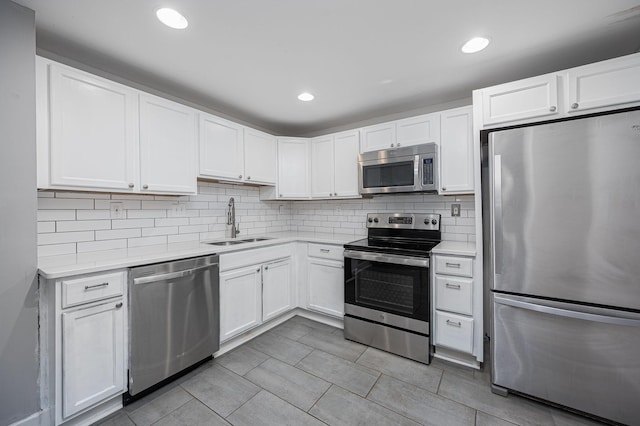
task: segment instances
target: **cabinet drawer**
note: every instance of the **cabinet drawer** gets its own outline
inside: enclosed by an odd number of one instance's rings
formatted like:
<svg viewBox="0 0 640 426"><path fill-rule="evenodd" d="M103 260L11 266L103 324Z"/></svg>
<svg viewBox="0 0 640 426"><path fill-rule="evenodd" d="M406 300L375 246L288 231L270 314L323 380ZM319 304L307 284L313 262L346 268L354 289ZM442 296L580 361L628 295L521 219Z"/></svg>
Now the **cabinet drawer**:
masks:
<svg viewBox="0 0 640 426"><path fill-rule="evenodd" d="M442 346L471 354L473 347L473 319L468 317L436 311L435 320L436 335L434 344L438 346Z"/></svg>
<svg viewBox="0 0 640 426"><path fill-rule="evenodd" d="M90 276L62 281L62 308L66 308L72 306L123 295L126 278L126 272L115 272L117 273L103 274L94 276Z"/></svg>
<svg viewBox="0 0 640 426"><path fill-rule="evenodd" d="M308 248L308 256L313 257L323 258L343 261L343 247L335 245L323 244L309 243Z"/></svg>
<svg viewBox="0 0 640 426"><path fill-rule="evenodd" d="M447 276L435 276L435 297L436 309L468 315L472 315L472 279L459 278L455 278Z"/></svg>
<svg viewBox="0 0 640 426"><path fill-rule="evenodd" d="M435 263L435 273L468 277L472 277L472 259L470 258L443 256L436 256Z"/></svg>

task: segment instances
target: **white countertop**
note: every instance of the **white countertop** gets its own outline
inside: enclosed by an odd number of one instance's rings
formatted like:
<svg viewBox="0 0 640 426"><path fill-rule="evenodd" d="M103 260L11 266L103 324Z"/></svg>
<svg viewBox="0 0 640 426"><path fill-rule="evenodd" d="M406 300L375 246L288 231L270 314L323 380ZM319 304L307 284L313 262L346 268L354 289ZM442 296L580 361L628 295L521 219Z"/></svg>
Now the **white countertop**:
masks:
<svg viewBox="0 0 640 426"><path fill-rule="evenodd" d="M305 232L280 232L262 235L246 235L236 239L266 237L271 238L263 241L227 246L216 246L197 241L112 250L99 251L66 255L39 257L38 262L39 273L46 279L53 279L75 275L94 273L192 257L224 253L298 241L343 245L348 242L363 238L359 236ZM223 241L223 239L211 241Z"/></svg>
<svg viewBox="0 0 640 426"><path fill-rule="evenodd" d="M448 241L443 241L430 251L433 254L458 255L459 256L476 256L476 244L468 242Z"/></svg>

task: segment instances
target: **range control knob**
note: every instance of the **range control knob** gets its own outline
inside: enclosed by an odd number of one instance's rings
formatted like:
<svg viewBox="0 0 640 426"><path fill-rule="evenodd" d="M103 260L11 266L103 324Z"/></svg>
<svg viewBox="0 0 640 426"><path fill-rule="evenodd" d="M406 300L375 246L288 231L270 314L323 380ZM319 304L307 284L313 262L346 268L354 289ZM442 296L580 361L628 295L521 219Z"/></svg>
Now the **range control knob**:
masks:
<svg viewBox="0 0 640 426"><path fill-rule="evenodd" d="M432 219L431 222L432 225L436 225L437 224L437 220L436 219Z"/></svg>
<svg viewBox="0 0 640 426"><path fill-rule="evenodd" d="M377 223L379 222L379 220L376 216L376 218L374 218L374 222Z"/></svg>
<svg viewBox="0 0 640 426"><path fill-rule="evenodd" d="M371 218L368 218L368 222L371 223L373 222L373 218L369 217Z"/></svg>

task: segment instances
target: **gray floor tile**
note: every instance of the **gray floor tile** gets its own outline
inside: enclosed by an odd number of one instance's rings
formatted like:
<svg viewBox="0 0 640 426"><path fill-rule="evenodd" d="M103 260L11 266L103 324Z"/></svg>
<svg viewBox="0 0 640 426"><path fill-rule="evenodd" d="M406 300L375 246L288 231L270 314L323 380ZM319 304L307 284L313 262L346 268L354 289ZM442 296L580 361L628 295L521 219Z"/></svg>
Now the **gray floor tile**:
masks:
<svg viewBox="0 0 640 426"><path fill-rule="evenodd" d="M256 425L265 426L301 425L320 426L324 424L311 416L267 391L263 390L227 418L235 426L252 426Z"/></svg>
<svg viewBox="0 0 640 426"><path fill-rule="evenodd" d="M195 398L193 400L175 410L155 423L154 426L227 426L230 424Z"/></svg>
<svg viewBox="0 0 640 426"><path fill-rule="evenodd" d="M133 422L124 411L120 410L113 415L111 415L105 419L97 423L97 425L102 426L136 426Z"/></svg>
<svg viewBox="0 0 640 426"><path fill-rule="evenodd" d="M307 325L294 321L290 320L285 322L270 330L271 333L275 333L293 340L298 340L303 337L315 329Z"/></svg>
<svg viewBox="0 0 640 426"><path fill-rule="evenodd" d="M441 370L445 371L465 377L470 379L474 379L474 369L469 367L464 366L450 362L437 358L432 358L430 365Z"/></svg>
<svg viewBox="0 0 640 426"><path fill-rule="evenodd" d="M306 371L325 380L336 384L344 388L361 396L365 397L375 383L380 374L374 370L365 367L345 360L339 357L315 349L311 354L301 361L297 366Z"/></svg>
<svg viewBox="0 0 640 426"><path fill-rule="evenodd" d="M305 325L311 328L318 330L329 332L334 332L337 327L335 327L300 316L297 315L287 322L292 322Z"/></svg>
<svg viewBox="0 0 640 426"><path fill-rule="evenodd" d="M483 381L465 378L445 371L438 394L479 410L496 417L521 425L553 425L553 419L547 406L513 395L506 398L492 393L487 383Z"/></svg>
<svg viewBox="0 0 640 426"><path fill-rule="evenodd" d="M212 367L204 371L200 374L183 383L182 386L191 394L217 413L223 417L227 416L255 395L260 389L252 383L219 365L213 365Z"/></svg>
<svg viewBox="0 0 640 426"><path fill-rule="evenodd" d="M311 352L313 348L276 334L266 333L246 343L252 348L289 364L294 365Z"/></svg>
<svg viewBox="0 0 640 426"><path fill-rule="evenodd" d="M476 418L476 426L512 426L515 424L504 420L503 420L485 413L481 411L477 411Z"/></svg>
<svg viewBox="0 0 640 426"><path fill-rule="evenodd" d="M193 397L180 387L176 386L171 388L167 392L161 393L155 393L151 395L152 399L145 399L145 403L134 411L128 414L136 425L141 426L150 425L181 406L193 399Z"/></svg>
<svg viewBox="0 0 640 426"><path fill-rule="evenodd" d="M299 408L306 412L318 400L331 385L327 382L281 361L271 358L245 375L246 378L261 387Z"/></svg>
<svg viewBox="0 0 640 426"><path fill-rule="evenodd" d="M246 345L243 345L230 352L223 355L215 360L215 362L236 373L236 374L243 375L269 358L269 356L261 352L257 351Z"/></svg>
<svg viewBox="0 0 640 426"><path fill-rule="evenodd" d="M417 362L392 354L372 348L367 348L360 358L356 362L356 363L378 371L385 374L435 393L437 391L443 371L435 367Z"/></svg>
<svg viewBox="0 0 640 426"><path fill-rule="evenodd" d="M604 423L582 416L566 411L551 407L550 410L555 426L594 426L603 425Z"/></svg>
<svg viewBox="0 0 640 426"><path fill-rule="evenodd" d="M366 346L345 339L341 336L321 330L314 330L309 334L301 338L299 342L323 351L340 357L350 361L356 361L367 348Z"/></svg>
<svg viewBox="0 0 640 426"><path fill-rule="evenodd" d="M367 398L416 421L426 425L452 426L475 425L475 410L468 407L388 376L383 375L377 382Z"/></svg>
<svg viewBox="0 0 640 426"><path fill-rule="evenodd" d="M354 394L334 385L329 389L309 412L311 414L326 423L333 426L348 426L359 425L366 426L370 425L391 426L399 425L408 426L419 424L373 402Z"/></svg>

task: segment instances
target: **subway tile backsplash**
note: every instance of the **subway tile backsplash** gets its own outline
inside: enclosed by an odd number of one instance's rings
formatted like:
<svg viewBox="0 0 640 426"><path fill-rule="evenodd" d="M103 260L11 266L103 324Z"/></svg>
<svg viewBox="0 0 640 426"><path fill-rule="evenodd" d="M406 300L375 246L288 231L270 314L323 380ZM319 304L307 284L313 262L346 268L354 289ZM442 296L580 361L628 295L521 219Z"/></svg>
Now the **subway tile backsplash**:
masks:
<svg viewBox="0 0 640 426"><path fill-rule="evenodd" d="M448 197L422 194L389 195L367 199L344 200L284 201L260 201L257 187L204 182L199 182L197 196L168 196L42 191L38 193L38 256L46 256L170 243L224 238L227 228L227 206L230 196L235 198L236 218L242 236L282 231L305 231L352 235L356 239L366 235L365 220L367 212L414 211L438 213L442 214L443 240L475 242L474 205L473 196ZM454 218L449 214L452 202L461 203L461 216ZM114 202L122 206L121 217L114 218L111 209Z"/></svg>

